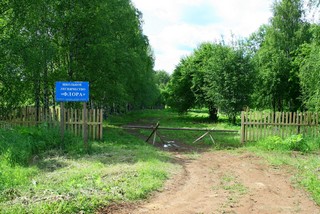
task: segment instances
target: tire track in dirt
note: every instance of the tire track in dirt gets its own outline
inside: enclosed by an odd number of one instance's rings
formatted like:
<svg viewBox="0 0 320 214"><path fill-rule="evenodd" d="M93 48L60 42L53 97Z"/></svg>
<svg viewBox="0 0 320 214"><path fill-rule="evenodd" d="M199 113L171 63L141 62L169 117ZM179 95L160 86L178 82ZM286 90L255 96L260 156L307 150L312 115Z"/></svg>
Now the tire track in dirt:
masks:
<svg viewBox="0 0 320 214"><path fill-rule="evenodd" d="M177 153L176 157L179 163L183 166L183 170L179 172L171 179L166 184L162 191L157 193L147 201L141 203L114 209L109 209L103 213L111 213L122 214L126 213L139 214L187 214L206 213L204 214L229 213L259 214L292 213L315 214L320 213L320 209L308 196L304 191L293 187L290 181L291 176L288 171L282 168L276 168L268 165L259 158L248 153L240 154L234 154L224 151L216 151L214 152L204 152L198 159L193 160L182 154Z"/></svg>

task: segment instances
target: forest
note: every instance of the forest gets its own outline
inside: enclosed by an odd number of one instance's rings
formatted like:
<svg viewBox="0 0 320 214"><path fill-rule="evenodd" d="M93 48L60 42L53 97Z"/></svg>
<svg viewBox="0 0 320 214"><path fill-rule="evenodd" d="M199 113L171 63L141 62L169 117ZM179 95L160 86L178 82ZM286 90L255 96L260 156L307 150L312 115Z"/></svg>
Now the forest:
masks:
<svg viewBox="0 0 320 214"><path fill-rule="evenodd" d="M318 23L310 23L305 16L309 10L318 8L319 1L309 0L307 8L302 0L289 0L275 1L272 6L273 15L268 24L263 25L248 38L239 38L234 34L231 41L218 40L200 44L191 55L183 57L171 75L163 71L155 71L153 50L142 30L143 22L143 14L128 0L96 0L92 1L48 0L35 1L29 0L2 0L0 18L0 107L2 116L21 106L33 106L46 109L57 104L54 99L55 94L54 85L55 81L90 81L90 107L104 108L109 112L121 112L133 109L141 109L167 106L182 112L192 108L208 108L211 120L216 121L218 110L228 115L233 122L239 112L247 107L277 111L319 110L320 106L319 100L320 86L319 78L320 40L320 27Z"/></svg>
<svg viewBox="0 0 320 214"><path fill-rule="evenodd" d="M0 4L0 56L0 107L2 114L21 106L31 105L38 108L42 107L47 108L56 105L54 98L54 81L90 81L90 107L116 108L130 104L131 108L146 108L154 105L159 95L159 91L155 83L155 73L153 69L154 61L152 51L147 38L142 32L142 15L132 4L129 0L102 0L86 1L52 0L31 1L27 0L2 0Z"/></svg>
<svg viewBox="0 0 320 214"><path fill-rule="evenodd" d="M173 74L164 94L167 98L167 104L181 112L184 112L191 108L198 107L208 107L212 120L217 120L218 109L227 114L230 120L234 121L239 112L247 108L258 109L269 109L273 111L318 111L320 106L320 84L319 80L320 74L320 66L319 62L320 56L320 26L316 23L307 22L303 1L297 0L274 1L272 8L273 15L268 24L263 25L248 38L237 39L234 35L230 43L223 40L212 42L202 43L192 54L181 59ZM319 6L319 2L309 2L310 8Z"/></svg>

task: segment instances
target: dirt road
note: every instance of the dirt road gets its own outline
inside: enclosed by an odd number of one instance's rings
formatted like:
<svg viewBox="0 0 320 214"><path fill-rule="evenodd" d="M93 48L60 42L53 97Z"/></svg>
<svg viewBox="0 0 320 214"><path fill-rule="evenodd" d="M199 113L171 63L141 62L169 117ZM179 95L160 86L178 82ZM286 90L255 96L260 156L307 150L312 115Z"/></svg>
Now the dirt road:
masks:
<svg viewBox="0 0 320 214"><path fill-rule="evenodd" d="M122 214L126 213L141 214L201 214L230 213L257 214L268 213L272 214L281 213L300 213L313 214L320 213L320 209L309 197L305 192L292 186L290 173L286 169L269 166L262 160L248 153L238 154L233 154L223 151L217 151L215 152L204 152L197 159L193 159L185 155L177 153L176 158L183 166L183 170L179 172L171 179L167 183L162 191L157 193L147 201L136 205L111 207L104 213L111 213Z"/></svg>

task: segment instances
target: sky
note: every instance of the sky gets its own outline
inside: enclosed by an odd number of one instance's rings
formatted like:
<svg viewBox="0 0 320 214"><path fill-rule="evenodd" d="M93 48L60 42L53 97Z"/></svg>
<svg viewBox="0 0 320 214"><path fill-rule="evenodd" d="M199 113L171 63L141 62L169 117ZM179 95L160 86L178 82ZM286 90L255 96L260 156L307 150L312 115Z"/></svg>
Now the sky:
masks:
<svg viewBox="0 0 320 214"><path fill-rule="evenodd" d="M135 7L143 13L143 33L148 36L150 44L154 52L155 58L155 70L164 70L171 74L181 58L188 55L203 42L212 42L220 40L223 36L226 41L230 40L232 34L241 38L247 37L258 29L263 24L267 24L272 15L271 9L273 0L132 0Z"/></svg>

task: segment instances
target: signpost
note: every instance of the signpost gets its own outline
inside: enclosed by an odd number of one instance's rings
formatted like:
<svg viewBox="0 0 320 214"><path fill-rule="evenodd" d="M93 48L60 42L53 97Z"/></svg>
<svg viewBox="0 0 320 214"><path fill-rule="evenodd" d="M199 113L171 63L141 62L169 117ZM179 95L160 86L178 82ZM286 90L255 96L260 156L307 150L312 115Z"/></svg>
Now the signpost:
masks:
<svg viewBox="0 0 320 214"><path fill-rule="evenodd" d="M90 101L89 100L89 82L56 82L55 86L56 90L55 97L56 102L61 102L60 105L60 124L61 138L63 143L64 137L64 130L65 126L64 121L65 121L64 116L65 118L64 107L64 102L84 102L83 105L83 127L84 145L87 150L88 148L88 136L87 115L87 107L86 102Z"/></svg>
<svg viewBox="0 0 320 214"><path fill-rule="evenodd" d="M56 82L56 101L59 102L88 102L89 100L89 82Z"/></svg>

